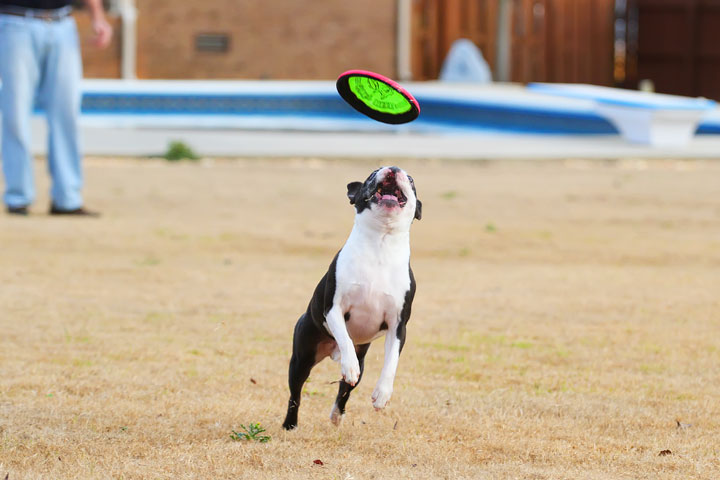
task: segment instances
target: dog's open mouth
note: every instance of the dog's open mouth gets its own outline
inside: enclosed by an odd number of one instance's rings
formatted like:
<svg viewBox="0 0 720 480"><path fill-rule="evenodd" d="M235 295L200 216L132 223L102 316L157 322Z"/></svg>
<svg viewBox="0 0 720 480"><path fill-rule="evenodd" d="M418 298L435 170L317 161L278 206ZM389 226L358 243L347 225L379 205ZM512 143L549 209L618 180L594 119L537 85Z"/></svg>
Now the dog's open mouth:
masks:
<svg viewBox="0 0 720 480"><path fill-rule="evenodd" d="M379 205L391 208L399 206L400 208L404 207L407 202L407 197L403 194L402 190L397 184L395 175L393 172L389 172L386 176L383 181L378 183L376 192L374 193L373 198Z"/></svg>

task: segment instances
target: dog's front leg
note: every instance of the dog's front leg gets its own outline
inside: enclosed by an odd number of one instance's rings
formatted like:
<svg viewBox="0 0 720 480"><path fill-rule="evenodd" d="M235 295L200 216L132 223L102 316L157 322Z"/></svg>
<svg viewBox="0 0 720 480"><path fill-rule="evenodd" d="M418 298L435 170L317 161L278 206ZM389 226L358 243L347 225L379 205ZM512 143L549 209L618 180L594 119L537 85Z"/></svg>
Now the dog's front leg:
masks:
<svg viewBox="0 0 720 480"><path fill-rule="evenodd" d="M393 389L393 384L399 361L399 357L404 338L404 331L405 325L401 322L397 328L390 328L386 334L384 364L378 381L372 395L373 406L378 410L384 408L392 395Z"/></svg>
<svg viewBox="0 0 720 480"><path fill-rule="evenodd" d="M330 310L326 316L326 322L329 329L337 344L340 355L341 370L344 381L352 386L358 382L360 374L360 366L355 349L354 344L347 331L343 314L339 305L335 304Z"/></svg>

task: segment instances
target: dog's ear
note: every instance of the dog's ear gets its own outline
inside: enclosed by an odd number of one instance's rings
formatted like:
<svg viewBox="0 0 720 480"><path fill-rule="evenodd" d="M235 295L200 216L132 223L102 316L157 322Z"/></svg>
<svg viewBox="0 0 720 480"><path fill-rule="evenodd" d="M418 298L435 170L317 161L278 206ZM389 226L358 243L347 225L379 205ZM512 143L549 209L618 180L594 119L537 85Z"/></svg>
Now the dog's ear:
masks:
<svg viewBox="0 0 720 480"><path fill-rule="evenodd" d="M416 206L414 218L418 220L420 220L422 217L422 203L418 198L416 201Z"/></svg>
<svg viewBox="0 0 720 480"><path fill-rule="evenodd" d="M359 194L363 184L357 181L356 182L352 182L347 185L347 195L350 201L350 204L353 205L356 203L356 199Z"/></svg>

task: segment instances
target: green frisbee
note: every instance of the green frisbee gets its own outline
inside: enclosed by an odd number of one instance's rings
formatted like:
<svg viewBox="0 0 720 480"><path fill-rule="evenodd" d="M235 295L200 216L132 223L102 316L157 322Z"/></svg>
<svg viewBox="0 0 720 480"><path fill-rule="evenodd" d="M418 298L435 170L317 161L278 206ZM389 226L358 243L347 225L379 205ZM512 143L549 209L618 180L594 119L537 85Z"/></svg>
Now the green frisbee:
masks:
<svg viewBox="0 0 720 480"><path fill-rule="evenodd" d="M414 120L419 116L420 110L419 104L413 96L393 80L376 73L362 70L350 70L340 75L337 80L336 85L338 92L342 98L356 110L377 121L390 124L403 124Z"/></svg>

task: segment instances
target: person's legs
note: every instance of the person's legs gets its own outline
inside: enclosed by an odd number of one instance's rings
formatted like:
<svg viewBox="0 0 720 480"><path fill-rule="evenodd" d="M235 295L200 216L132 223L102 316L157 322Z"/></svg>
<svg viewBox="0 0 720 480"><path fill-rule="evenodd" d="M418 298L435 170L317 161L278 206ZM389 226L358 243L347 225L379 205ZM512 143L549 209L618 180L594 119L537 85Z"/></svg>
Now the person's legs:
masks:
<svg viewBox="0 0 720 480"><path fill-rule="evenodd" d="M47 115L49 132L48 153L48 166L52 181L51 197L53 205L60 210L71 210L83 207L82 190L83 184L82 157L80 145L78 122L80 112L81 94L82 64L77 31L74 19L69 17L51 25L48 33L53 36L48 41L48 53L44 65L44 80L40 87L41 96Z"/></svg>
<svg viewBox="0 0 720 480"><path fill-rule="evenodd" d="M2 163L5 180L5 188L4 201L8 207L15 208L30 205L35 197L33 174L33 159L30 151L31 133L30 124L36 89L40 78L36 35L29 21L21 17L0 15L0 77L2 81L0 92L0 108L2 112Z"/></svg>

